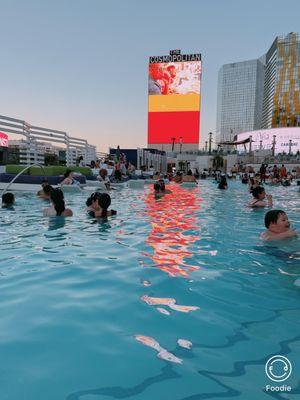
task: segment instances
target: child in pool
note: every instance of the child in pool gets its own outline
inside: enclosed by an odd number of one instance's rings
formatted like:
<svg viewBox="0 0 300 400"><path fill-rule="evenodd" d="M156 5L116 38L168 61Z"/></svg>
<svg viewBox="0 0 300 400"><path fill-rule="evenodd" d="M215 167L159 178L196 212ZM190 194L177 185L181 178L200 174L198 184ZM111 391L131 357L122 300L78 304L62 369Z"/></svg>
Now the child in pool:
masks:
<svg viewBox="0 0 300 400"><path fill-rule="evenodd" d="M264 233L261 234L261 238L268 241L284 239L294 237L298 235L296 231L290 228L290 223L287 215L284 211L280 210L271 210L266 213L265 218L265 225L267 229Z"/></svg>

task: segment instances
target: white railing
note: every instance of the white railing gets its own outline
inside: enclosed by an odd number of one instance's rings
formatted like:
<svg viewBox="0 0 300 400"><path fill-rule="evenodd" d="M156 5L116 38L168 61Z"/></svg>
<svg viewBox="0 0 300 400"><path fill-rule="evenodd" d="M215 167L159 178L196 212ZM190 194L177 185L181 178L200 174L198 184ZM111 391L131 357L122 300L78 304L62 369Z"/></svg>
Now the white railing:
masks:
<svg viewBox="0 0 300 400"><path fill-rule="evenodd" d="M7 133L11 133L23 136L25 140L22 144L22 153L20 161L26 165L29 165L36 162L43 163L39 150L44 143L47 142L61 146L61 150L66 150L66 162L67 166L74 166L79 156L82 156L85 164L89 164L92 160L96 160L96 146L88 144L87 140L73 137L68 135L66 132L32 125L22 120L0 115L0 131Z"/></svg>

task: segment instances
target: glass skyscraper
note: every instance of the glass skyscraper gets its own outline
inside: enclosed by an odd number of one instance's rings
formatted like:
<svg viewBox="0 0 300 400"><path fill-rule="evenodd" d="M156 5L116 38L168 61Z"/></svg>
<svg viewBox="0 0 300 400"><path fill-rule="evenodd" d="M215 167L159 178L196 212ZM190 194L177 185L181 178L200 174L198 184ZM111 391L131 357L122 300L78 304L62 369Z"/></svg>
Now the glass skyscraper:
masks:
<svg viewBox="0 0 300 400"><path fill-rule="evenodd" d="M300 43L298 34L294 33L290 33L284 37L277 37L266 55L266 63L265 67L266 75L265 80L263 110L262 128L289 127L300 126Z"/></svg>
<svg viewBox="0 0 300 400"><path fill-rule="evenodd" d="M261 124L264 83L264 65L261 58L252 60L223 65L219 72L218 79L218 93L217 116L217 142L228 141L233 140L235 135L241 132L259 129Z"/></svg>
<svg viewBox="0 0 300 400"><path fill-rule="evenodd" d="M217 128L217 142L233 140L235 135L239 133L259 129L300 126L300 43L298 34L290 32L287 36L276 37L267 53L259 59L223 65L219 72L218 83Z"/></svg>

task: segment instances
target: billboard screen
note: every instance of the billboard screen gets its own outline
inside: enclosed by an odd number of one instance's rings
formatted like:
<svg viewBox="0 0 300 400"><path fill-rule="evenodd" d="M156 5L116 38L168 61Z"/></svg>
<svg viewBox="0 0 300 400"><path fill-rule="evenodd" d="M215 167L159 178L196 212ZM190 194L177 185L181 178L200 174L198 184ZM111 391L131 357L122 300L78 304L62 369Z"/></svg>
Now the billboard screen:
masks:
<svg viewBox="0 0 300 400"><path fill-rule="evenodd" d="M246 132L241 133L237 135L237 141L241 141L248 138L252 135L252 150L267 149L272 149L273 143L273 136L276 135L275 142L276 140L275 149L275 154L282 153L288 153L289 151L290 139L291 141L291 152L295 153L300 150L300 128L295 127L293 128L288 127L284 128L275 128L271 129L261 130ZM237 148L238 151L244 151L244 145L238 145Z"/></svg>
<svg viewBox="0 0 300 400"><path fill-rule="evenodd" d="M4 147L8 147L8 135L2 132L0 132L0 146Z"/></svg>
<svg viewBox="0 0 300 400"><path fill-rule="evenodd" d="M201 54L181 55L179 50L167 56L150 57L149 63L148 80L148 145L155 144L169 144L180 141L184 144L199 144L200 113L200 96L201 70Z"/></svg>

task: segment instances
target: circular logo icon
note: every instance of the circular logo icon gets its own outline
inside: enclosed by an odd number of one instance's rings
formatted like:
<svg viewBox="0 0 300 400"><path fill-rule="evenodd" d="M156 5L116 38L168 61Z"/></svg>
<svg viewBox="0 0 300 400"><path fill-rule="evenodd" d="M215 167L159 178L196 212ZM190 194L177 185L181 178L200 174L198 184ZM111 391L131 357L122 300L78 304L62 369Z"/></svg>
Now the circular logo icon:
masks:
<svg viewBox="0 0 300 400"><path fill-rule="evenodd" d="M265 366L265 372L269 379L276 382L281 382L286 380L290 377L292 370L292 366L290 362L286 357L279 355L275 355L268 360Z"/></svg>

